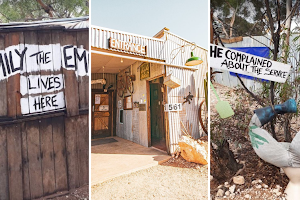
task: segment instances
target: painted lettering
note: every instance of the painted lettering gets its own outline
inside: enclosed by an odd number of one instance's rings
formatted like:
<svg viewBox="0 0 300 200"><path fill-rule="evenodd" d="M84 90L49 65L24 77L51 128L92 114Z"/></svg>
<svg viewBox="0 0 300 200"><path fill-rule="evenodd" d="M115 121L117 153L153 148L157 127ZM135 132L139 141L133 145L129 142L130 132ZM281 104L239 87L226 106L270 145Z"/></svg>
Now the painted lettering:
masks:
<svg viewBox="0 0 300 200"><path fill-rule="evenodd" d="M27 48L25 48L20 52L18 49L10 50L9 51L4 53L4 50L1 54L0 52L0 63L2 70L3 74L3 78L1 77L0 76L0 80L7 77L9 75L13 73L22 71L23 70L24 58ZM19 56L18 61L19 59L19 63L14 63L13 55L14 51L16 55Z"/></svg>
<svg viewBox="0 0 300 200"><path fill-rule="evenodd" d="M222 52L223 54L222 50L224 49L222 49L217 46L210 46L210 57L216 58L217 57L222 57Z"/></svg>
<svg viewBox="0 0 300 200"><path fill-rule="evenodd" d="M78 59L78 62L81 62L83 59L84 64L85 72L88 73L88 65L87 58L88 60L86 50L84 50L80 56L78 49L76 47L74 50L75 54L74 52L76 58ZM75 61L76 65L76 68L78 68L78 63L76 62Z"/></svg>
<svg viewBox="0 0 300 200"><path fill-rule="evenodd" d="M74 46L72 45L67 45L69 46L64 46L63 49L64 63L66 68L75 68L75 64L71 64L67 61L70 60L73 58L74 59L74 54L73 54L74 52L69 50L69 49L73 49ZM73 55L69 54L72 53ZM70 51L67 51L68 50Z"/></svg>
<svg viewBox="0 0 300 200"><path fill-rule="evenodd" d="M256 56L246 53L223 47L219 47L216 45L211 44L210 49L210 56L211 58L210 63L211 67L220 69L224 69L232 72L237 73L243 74L258 78L284 83L287 78L290 71L290 66L286 64L274 61L261 57ZM219 49L221 49L225 53L221 54Z"/></svg>
<svg viewBox="0 0 300 200"><path fill-rule="evenodd" d="M145 55L147 50L146 46L142 46L142 45L129 42L127 42L112 38L110 38L109 41L109 47L112 48L126 51L138 53Z"/></svg>
<svg viewBox="0 0 300 200"><path fill-rule="evenodd" d="M4 49L0 50L0 81L16 74L20 74L20 78L21 108L22 114L32 113L51 110L65 107L64 92L63 90L64 86L64 77L62 73L58 73L62 67L69 70L76 71L76 76L84 76L88 75L89 57L89 52L82 48L78 48L72 45L60 46L60 44L39 45L28 44L10 46Z"/></svg>
<svg viewBox="0 0 300 200"><path fill-rule="evenodd" d="M49 96L41 97L37 96L34 100L34 102L33 106L35 110L40 110L46 108L47 106L51 107L55 107L59 106L56 104L57 100L56 99L57 95L52 95L54 96Z"/></svg>
<svg viewBox="0 0 300 200"><path fill-rule="evenodd" d="M38 51L40 52L35 53L29 56L32 57L36 57L36 63L38 64L42 64L40 63L45 64L46 64L50 62L51 62L49 55L51 52L48 52L44 53L43 51Z"/></svg>
<svg viewBox="0 0 300 200"><path fill-rule="evenodd" d="M36 76L32 77L28 77L27 79L28 83L28 89L31 90L37 89L41 89L44 91L48 91L53 89L57 89L61 87L63 80L60 79L60 76ZM43 87L40 87L41 86Z"/></svg>

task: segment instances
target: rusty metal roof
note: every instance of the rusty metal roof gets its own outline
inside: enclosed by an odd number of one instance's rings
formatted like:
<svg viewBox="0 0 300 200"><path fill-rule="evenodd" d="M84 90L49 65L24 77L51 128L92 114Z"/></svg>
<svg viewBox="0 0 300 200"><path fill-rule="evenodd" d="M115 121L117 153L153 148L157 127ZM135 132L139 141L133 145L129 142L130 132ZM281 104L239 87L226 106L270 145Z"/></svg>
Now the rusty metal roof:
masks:
<svg viewBox="0 0 300 200"><path fill-rule="evenodd" d="M85 17L70 18L54 19L50 20L46 20L29 22L18 22L4 23L0 23L0 30L20 29L33 28L43 28L48 27L46 28L56 27L60 27L66 29L85 29L89 28L89 16L83 16Z"/></svg>

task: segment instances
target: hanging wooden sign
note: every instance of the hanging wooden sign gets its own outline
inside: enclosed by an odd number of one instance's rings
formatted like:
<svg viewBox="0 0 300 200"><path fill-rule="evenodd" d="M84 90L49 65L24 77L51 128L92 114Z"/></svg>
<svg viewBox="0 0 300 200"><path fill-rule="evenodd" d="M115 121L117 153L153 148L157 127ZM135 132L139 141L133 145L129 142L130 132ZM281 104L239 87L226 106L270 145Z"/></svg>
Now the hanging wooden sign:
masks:
<svg viewBox="0 0 300 200"><path fill-rule="evenodd" d="M289 74L291 67L290 65L271 60L261 57L256 56L246 53L211 44L210 47L210 66L214 68L221 69L241 74L247 75L258 78L283 83L285 82Z"/></svg>

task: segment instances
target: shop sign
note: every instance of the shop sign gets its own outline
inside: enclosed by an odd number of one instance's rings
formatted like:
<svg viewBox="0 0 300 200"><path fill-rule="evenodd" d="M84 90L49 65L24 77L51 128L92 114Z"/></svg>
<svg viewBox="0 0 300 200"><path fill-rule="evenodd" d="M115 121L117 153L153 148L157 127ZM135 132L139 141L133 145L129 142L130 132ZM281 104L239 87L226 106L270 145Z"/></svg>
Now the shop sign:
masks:
<svg viewBox="0 0 300 200"><path fill-rule="evenodd" d="M225 70L254 77L267 80L284 83L286 80L290 71L291 67L290 65L278 62L261 57L256 56L246 53L211 44L210 47L210 66L214 68Z"/></svg>
<svg viewBox="0 0 300 200"><path fill-rule="evenodd" d="M146 78L149 78L150 76L150 63L145 62L141 64L140 69L140 80L142 80Z"/></svg>
<svg viewBox="0 0 300 200"><path fill-rule="evenodd" d="M119 39L110 38L109 45L110 48L121 50L137 53L144 55L146 55L146 46L142 46L142 45L129 42L118 40Z"/></svg>
<svg viewBox="0 0 300 200"><path fill-rule="evenodd" d="M165 104L164 106L164 110L165 112L174 111L182 111L182 103L173 103L169 104Z"/></svg>

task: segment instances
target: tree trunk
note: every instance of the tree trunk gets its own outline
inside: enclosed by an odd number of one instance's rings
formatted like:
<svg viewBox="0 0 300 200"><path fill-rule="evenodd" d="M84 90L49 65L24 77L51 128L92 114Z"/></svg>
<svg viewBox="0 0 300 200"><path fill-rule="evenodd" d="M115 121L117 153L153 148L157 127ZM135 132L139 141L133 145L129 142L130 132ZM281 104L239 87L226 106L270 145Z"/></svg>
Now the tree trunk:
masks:
<svg viewBox="0 0 300 200"><path fill-rule="evenodd" d="M284 52L283 50L284 63L287 63L288 53L289 49L290 31L292 14L291 9L292 11L292 0L286 0L286 17L287 15L285 26L285 33L286 35L284 43ZM285 118L284 127L285 142L290 142L292 141L290 129L290 120L291 116L292 115L288 114L283 118Z"/></svg>
<svg viewBox="0 0 300 200"><path fill-rule="evenodd" d="M225 139L222 144L217 148L219 149L214 149L211 144L211 160L210 164L211 168L211 175L214 177L219 181L225 181L231 178L235 175L237 171L243 167L243 165L237 163L233 153L232 152L229 147L229 143Z"/></svg>
<svg viewBox="0 0 300 200"><path fill-rule="evenodd" d="M237 9L231 9L233 10L233 14L230 22L230 25L229 38L231 38L233 34L233 28L232 28L234 24L235 20L235 18L237 10L238 7L235 8Z"/></svg>

